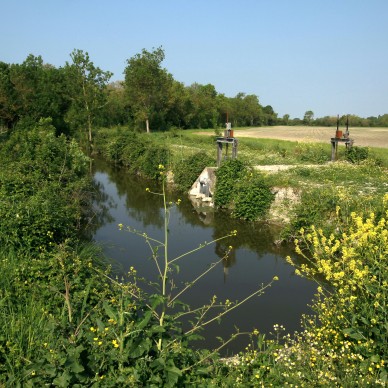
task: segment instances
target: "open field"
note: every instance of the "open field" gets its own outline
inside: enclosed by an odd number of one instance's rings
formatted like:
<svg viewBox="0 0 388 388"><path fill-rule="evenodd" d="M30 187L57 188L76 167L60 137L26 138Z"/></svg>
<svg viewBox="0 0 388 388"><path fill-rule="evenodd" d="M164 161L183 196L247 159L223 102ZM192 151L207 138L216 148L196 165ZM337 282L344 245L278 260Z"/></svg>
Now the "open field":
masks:
<svg viewBox="0 0 388 388"><path fill-rule="evenodd" d="M282 126L275 126L273 127L263 127L240 129L234 129L234 135L238 138L245 137L260 138L307 142L319 142L330 143L330 138L334 137L336 128L334 127ZM354 128L350 127L349 130L350 134L350 138L354 139L354 146L388 148L388 128ZM206 133L211 134L208 132L196 132L205 134ZM339 129L344 131L344 126Z"/></svg>
<svg viewBox="0 0 388 388"><path fill-rule="evenodd" d="M242 137L267 138L284 140L308 142L322 142L329 143L331 137L334 137L336 128L332 127L316 127L294 126L278 126L274 127L263 127L235 130L235 137ZM388 128L350 128L349 127L350 138L354 139L354 145L359 146L366 146L373 147L388 148ZM345 130L342 127L340 129Z"/></svg>

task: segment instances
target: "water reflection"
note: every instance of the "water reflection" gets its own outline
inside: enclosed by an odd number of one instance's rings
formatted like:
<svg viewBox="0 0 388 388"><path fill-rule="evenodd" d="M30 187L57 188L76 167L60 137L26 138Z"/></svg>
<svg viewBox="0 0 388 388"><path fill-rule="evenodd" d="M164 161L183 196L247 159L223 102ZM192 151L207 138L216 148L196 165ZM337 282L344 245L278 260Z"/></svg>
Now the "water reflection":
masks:
<svg viewBox="0 0 388 388"><path fill-rule="evenodd" d="M286 262L284 258L292 252L288 246L278 246L273 243L278 237L279 229L265 224L253 224L231 219L226 213L194 208L189 199L181 196L182 201L180 206L171 208L169 227L169 254L171 259L200 245L220 238L233 230L239 231L236 237L224 239L182 259L179 263L180 270L174 281L175 289L171 291L173 296L188 282L193 280L213 263L219 261L231 245L233 250L230 256L203 278L180 299L194 307L198 307L208 302L214 294L221 300L241 300L264 284L270 282L275 275L281 279L263 295L252 299L223 319L220 325L216 323L209 326L205 334L206 346L213 347L217 345L216 335L225 337L234 332L235 325L242 331L251 331L256 327L262 332L270 332L274 323L283 324L290 331L298 330L301 314L309 311L307 307L315 290L314 284L293 274L293 270ZM163 205L161 197L146 193L146 187L159 193L160 189L155 182L148 182L130 175L123 170L107 165L102 161L96 160L94 167L94 179L101 187L105 200L99 203L109 209L109 217L95 230L94 239L103 245L106 255L114 260L118 271L126 272L131 265L138 270L139 275L151 280L157 281L157 271L151 258L151 253L139 236L118 230L117 223L130 226L159 240L163 239ZM240 351L247 339L243 340L230 344L228 352ZM175 202L178 196L175 192L169 192L169 200Z"/></svg>

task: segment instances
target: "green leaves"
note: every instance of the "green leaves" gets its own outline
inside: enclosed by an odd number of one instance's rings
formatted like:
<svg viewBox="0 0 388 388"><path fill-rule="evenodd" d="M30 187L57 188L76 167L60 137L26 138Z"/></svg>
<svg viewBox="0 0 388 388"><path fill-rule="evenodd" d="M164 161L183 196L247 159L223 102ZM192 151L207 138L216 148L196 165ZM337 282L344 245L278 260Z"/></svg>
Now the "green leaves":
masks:
<svg viewBox="0 0 388 388"><path fill-rule="evenodd" d="M269 208L274 198L269 186L259 172L249 169L241 162L237 160L228 160L222 164L216 172L217 179L215 197L215 204L220 207L226 207L232 210L232 215L237 218L253 221L264 215Z"/></svg>

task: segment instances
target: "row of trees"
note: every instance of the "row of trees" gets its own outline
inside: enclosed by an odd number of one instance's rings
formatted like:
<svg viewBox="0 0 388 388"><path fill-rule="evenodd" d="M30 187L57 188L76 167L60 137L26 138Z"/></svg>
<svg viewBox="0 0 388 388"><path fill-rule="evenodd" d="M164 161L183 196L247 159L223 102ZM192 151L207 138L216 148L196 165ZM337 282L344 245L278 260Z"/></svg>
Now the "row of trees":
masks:
<svg viewBox="0 0 388 388"><path fill-rule="evenodd" d="M335 126L337 123L337 119L343 125L348 121L351 126L358 127L388 127L388 114L380 115L378 117L370 116L372 117L363 118L356 115L344 115L340 117L330 116L326 116L319 118L314 119L314 112L310 110L305 112L303 119L296 118L292 120L290 120L288 115L283 116L283 123L286 125L302 125L325 126Z"/></svg>
<svg viewBox="0 0 388 388"><path fill-rule="evenodd" d="M197 83L187 86L177 80L161 65L165 57L163 48L159 47L150 51L145 50L129 59L125 68L123 81L110 82L113 73L101 69L92 62L87 52L75 49L70 55L71 61L58 68L43 62L43 58L30 55L22 64L8 64L0 61L0 128L12 128L21 120L38 120L43 117L51 117L54 125L59 132L72 133L80 129L87 131L89 141L92 142L92 128L96 126L129 125L135 128L145 130L165 130L173 127L184 128L216 128L223 127L228 118L234 127L272 125L335 125L336 117L326 117L316 120L312 111L307 111L303 119L291 119L288 114L280 118L270 105L264 107L260 104L258 96L239 93L233 98L217 92L212 84L202 85ZM370 126L388 126L388 115L363 119L352 115L350 119L351 125Z"/></svg>
<svg viewBox="0 0 388 388"><path fill-rule="evenodd" d="M94 65L86 51L74 50L70 55L71 61L58 68L43 62L42 57L30 55L22 64L8 64L0 61L0 126L12 129L20 120L37 120L43 117L51 117L55 126L61 132L69 133L81 128L87 130L89 141L91 140L93 126L108 126L122 124L129 124L135 127L147 130L164 130L171 127L188 128L216 128L224 125L227 113L234 126L265 125L272 125L277 123L277 115L271 106L262 107L257 96L240 93L232 99L218 93L212 84L202 85L197 83L187 86L175 80L161 65L165 57L162 47L150 51L144 50L128 60L124 73L125 77L124 81L109 82L112 76L111 72L105 71Z"/></svg>

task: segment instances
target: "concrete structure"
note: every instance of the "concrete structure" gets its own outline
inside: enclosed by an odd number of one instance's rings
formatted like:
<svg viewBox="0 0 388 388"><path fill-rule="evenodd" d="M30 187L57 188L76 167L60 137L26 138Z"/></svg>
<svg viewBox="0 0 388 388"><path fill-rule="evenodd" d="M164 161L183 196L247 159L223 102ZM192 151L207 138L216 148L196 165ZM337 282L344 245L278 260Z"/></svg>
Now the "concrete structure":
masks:
<svg viewBox="0 0 388 388"><path fill-rule="evenodd" d="M209 204L211 207L213 204L213 199L214 191L216 183L216 178L215 173L216 167L206 167L199 176L192 186L189 192L189 195Z"/></svg>

